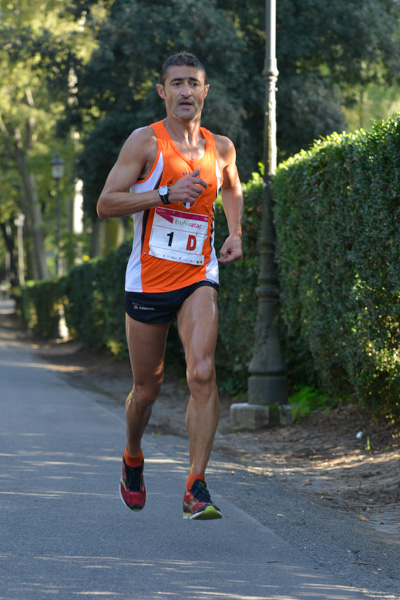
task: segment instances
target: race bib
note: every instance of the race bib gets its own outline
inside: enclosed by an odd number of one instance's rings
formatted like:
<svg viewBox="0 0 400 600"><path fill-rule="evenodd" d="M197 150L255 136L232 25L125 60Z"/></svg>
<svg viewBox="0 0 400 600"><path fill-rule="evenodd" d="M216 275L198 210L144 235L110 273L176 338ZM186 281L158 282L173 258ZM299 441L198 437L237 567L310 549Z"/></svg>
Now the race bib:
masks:
<svg viewBox="0 0 400 600"><path fill-rule="evenodd" d="M204 242L207 236L208 224L208 217L204 215L189 213L173 209L167 209L163 207L157 207L155 211L153 223L149 242L150 254L158 258L179 262L198 265L204 265L204 256L202 253Z"/></svg>

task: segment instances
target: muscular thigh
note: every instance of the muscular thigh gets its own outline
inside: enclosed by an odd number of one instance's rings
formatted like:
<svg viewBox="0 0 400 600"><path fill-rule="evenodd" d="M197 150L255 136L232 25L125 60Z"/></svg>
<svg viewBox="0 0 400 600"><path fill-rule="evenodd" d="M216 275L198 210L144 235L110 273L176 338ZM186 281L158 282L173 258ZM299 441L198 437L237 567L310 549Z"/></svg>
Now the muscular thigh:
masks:
<svg viewBox="0 0 400 600"><path fill-rule="evenodd" d="M186 360L189 366L191 363L214 357L215 348L217 339L218 323L218 307L217 303L218 293L213 287L207 286L202 286L195 290L185 301L181 307L177 315L179 333L185 350Z"/></svg>
<svg viewBox="0 0 400 600"><path fill-rule="evenodd" d="M163 373L165 347L169 327L169 323L146 323L137 321L126 315L126 326L127 340L134 381L136 385L157 384L161 384Z"/></svg>

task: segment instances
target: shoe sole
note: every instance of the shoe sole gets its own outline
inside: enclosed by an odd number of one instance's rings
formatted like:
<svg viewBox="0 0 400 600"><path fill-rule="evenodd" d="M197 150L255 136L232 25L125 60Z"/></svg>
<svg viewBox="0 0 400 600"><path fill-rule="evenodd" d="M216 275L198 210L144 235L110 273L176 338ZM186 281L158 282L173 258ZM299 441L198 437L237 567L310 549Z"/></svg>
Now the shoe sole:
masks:
<svg viewBox="0 0 400 600"><path fill-rule="evenodd" d="M143 509L145 505L144 505L141 507L137 505L136 504L133 508L128 505L125 501L122 494L121 489L121 485L119 485L119 495L125 507L134 512L139 512Z"/></svg>
<svg viewBox="0 0 400 600"><path fill-rule="evenodd" d="M184 519L197 520L209 520L218 519L222 518L222 514L213 506L208 506L205 510L194 514L190 513L184 513L183 516Z"/></svg>

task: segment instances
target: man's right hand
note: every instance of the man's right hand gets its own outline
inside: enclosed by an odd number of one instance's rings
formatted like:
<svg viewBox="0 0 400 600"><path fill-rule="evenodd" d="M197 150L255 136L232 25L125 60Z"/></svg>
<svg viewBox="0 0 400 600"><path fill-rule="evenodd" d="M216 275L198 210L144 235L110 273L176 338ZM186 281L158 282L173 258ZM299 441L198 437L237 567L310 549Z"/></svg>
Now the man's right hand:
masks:
<svg viewBox="0 0 400 600"><path fill-rule="evenodd" d="M174 184L170 188L169 201L172 203L189 203L191 206L201 194L203 190L208 188L208 185L206 181L199 177L200 170L198 168L186 176L180 179Z"/></svg>

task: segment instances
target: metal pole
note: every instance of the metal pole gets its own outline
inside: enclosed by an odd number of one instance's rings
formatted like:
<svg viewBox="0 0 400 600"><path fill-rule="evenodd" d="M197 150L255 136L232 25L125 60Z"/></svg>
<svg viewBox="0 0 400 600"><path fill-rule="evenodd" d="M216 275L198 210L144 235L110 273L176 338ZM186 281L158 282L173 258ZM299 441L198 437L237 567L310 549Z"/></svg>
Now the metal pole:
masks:
<svg viewBox="0 0 400 600"><path fill-rule="evenodd" d="M61 262L60 258L61 240L61 215L60 192L60 181L64 175L64 162L57 153L55 157L51 162L51 167L52 177L56 180L57 190L57 196L56 200L57 204L57 238L56 243L57 247L56 264L56 277L58 278L61 274Z"/></svg>
<svg viewBox="0 0 400 600"><path fill-rule="evenodd" d="M264 134L264 161L265 169L263 187L261 232L260 241L260 261L259 284L256 290L258 301L258 312L255 330L255 341L252 360L249 366L248 393L248 403L257 405L286 404L288 396L288 385L286 375L286 367L282 356L278 334L278 305L279 295L275 259L275 231L273 219L273 202L271 184L271 179L276 170L276 87L278 76L276 56L276 0L266 0L266 47L265 66L263 74L266 87Z"/></svg>
<svg viewBox="0 0 400 600"><path fill-rule="evenodd" d="M56 178L57 192L57 245L56 268L56 277L58 278L61 273L60 257L61 241L61 216L60 193L60 178Z"/></svg>

